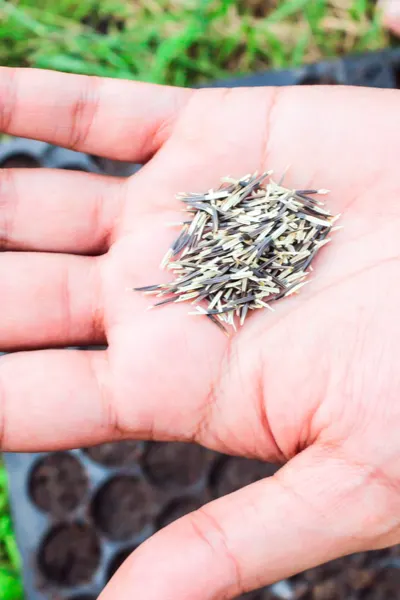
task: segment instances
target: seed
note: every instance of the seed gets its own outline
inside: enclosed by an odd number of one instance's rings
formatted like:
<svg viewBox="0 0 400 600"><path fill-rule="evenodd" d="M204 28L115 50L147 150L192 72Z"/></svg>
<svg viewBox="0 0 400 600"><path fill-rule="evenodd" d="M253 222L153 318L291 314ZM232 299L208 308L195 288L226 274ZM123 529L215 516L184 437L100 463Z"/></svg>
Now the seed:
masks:
<svg viewBox="0 0 400 600"><path fill-rule="evenodd" d="M192 215L191 219L174 224L182 229L160 264L174 275L174 279L169 283L133 288L142 293L165 297L154 306L187 301L196 307L190 314L206 316L226 334L228 325L236 330L237 321L242 327L251 311L262 309L274 310L271 303L297 293L307 283L306 278L313 269L311 264L320 249L330 241L328 234L339 229L335 224L340 215L333 215L316 196L327 194L325 189L311 189L291 190L270 180L271 172L250 174L238 179L223 177L219 188L202 193L181 193L176 196L185 205L185 211Z"/></svg>

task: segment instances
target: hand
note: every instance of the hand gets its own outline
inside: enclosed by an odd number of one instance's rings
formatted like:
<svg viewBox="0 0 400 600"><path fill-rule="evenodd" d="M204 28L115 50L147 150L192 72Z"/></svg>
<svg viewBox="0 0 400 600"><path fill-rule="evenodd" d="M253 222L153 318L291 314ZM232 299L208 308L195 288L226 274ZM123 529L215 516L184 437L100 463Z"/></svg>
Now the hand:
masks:
<svg viewBox="0 0 400 600"><path fill-rule="evenodd" d="M396 35L400 35L400 4L398 0L378 0L378 8L382 11L383 17L383 23L387 28L392 33Z"/></svg>
<svg viewBox="0 0 400 600"><path fill-rule="evenodd" d="M195 441L221 451L288 463L276 475L217 501L169 526L144 543L119 571L101 596L102 600L230 598L346 553L386 546L400 541L400 363L400 215L398 166L400 117L398 92L347 88L250 89L193 91L37 71L1 69L0 76L1 130L116 159L146 162L144 169L127 181L80 173L34 170L1 170L0 211L3 252L0 256L1 295L0 348L15 352L0 359L2 449L19 451L59 449L127 438ZM164 225L176 219L180 207L175 192L203 190L218 184L220 177L273 168L279 175L290 164L287 186L331 188L328 204L334 212L342 212L344 228L318 256L313 281L298 295L276 304L276 313L260 312L250 317L242 330L230 342L209 320L187 316L188 305L173 305L145 312L152 300L125 288L159 281L159 262L176 233ZM107 351L66 350L61 347L106 343Z"/></svg>

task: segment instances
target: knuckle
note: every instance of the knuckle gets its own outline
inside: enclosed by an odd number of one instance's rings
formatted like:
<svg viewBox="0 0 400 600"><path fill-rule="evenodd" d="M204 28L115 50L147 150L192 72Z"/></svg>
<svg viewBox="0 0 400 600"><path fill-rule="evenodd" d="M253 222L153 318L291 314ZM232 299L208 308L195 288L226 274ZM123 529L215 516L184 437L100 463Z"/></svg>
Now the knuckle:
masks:
<svg viewBox="0 0 400 600"><path fill-rule="evenodd" d="M106 383L104 374L108 371L107 359L102 353L92 352L84 352L87 362L88 370L93 381L98 395L102 426L104 430L111 439L116 440L125 439L130 427L125 427L123 420L123 413Z"/></svg>
<svg viewBox="0 0 400 600"><path fill-rule="evenodd" d="M12 123L17 106L17 69L13 68L3 69L2 72L0 87L0 130L4 132L11 130Z"/></svg>
<svg viewBox="0 0 400 600"><path fill-rule="evenodd" d="M64 335L66 339L69 339L73 333L73 308L72 304L73 300L73 295L71 287L71 276L69 268L67 264L64 269L60 271L59 289L60 293L59 304L62 316L61 322L64 329Z"/></svg>
<svg viewBox="0 0 400 600"><path fill-rule="evenodd" d="M233 551L230 550L227 536L222 527L206 507L203 507L188 515L187 517L192 529L193 536L200 544L205 545L210 552L214 555L213 559L217 561L225 570L226 574L226 580L228 583L229 591L237 595L243 594L245 590L243 585L240 564Z"/></svg>
<svg viewBox="0 0 400 600"><path fill-rule="evenodd" d="M13 236L13 223L15 219L15 215L17 208L17 200L18 198L15 179L15 172L11 169L0 169L0 249L5 249L9 247Z"/></svg>
<svg viewBox="0 0 400 600"><path fill-rule="evenodd" d="M69 138L67 142L68 149L76 150L84 147L90 135L91 129L100 105L100 90L101 80L96 77L85 76L83 79L83 84L77 97L70 107L70 131Z"/></svg>

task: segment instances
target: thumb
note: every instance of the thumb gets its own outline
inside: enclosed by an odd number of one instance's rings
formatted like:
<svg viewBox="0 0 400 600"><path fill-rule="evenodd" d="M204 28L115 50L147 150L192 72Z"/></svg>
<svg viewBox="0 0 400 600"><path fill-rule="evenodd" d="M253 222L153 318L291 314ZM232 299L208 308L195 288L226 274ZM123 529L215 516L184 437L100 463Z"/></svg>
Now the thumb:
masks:
<svg viewBox="0 0 400 600"><path fill-rule="evenodd" d="M383 14L383 21L385 26L395 34L400 36L400 0L379 0L378 6L381 10Z"/></svg>
<svg viewBox="0 0 400 600"><path fill-rule="evenodd" d="M311 447L296 457L275 475L218 500L178 520L151 538L135 551L116 574L101 596L100 600L129 600L134 597L149 600L196 600L232 598L245 592L262 587L327 561L365 548L369 543L365 536L366 522L373 525L370 508L377 503L365 483L365 474L358 466L354 467L332 455L326 448Z"/></svg>

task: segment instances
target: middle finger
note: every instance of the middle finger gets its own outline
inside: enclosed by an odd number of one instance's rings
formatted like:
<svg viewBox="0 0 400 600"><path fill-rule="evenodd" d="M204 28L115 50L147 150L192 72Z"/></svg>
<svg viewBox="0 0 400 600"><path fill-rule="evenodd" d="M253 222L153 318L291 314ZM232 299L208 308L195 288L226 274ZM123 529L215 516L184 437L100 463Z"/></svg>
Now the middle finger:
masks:
<svg viewBox="0 0 400 600"><path fill-rule="evenodd" d="M105 252L112 242L125 191L124 181L117 178L83 173L49 169L0 169L0 248L10 250L28 250L58 252L67 252L77 254L95 254Z"/></svg>

